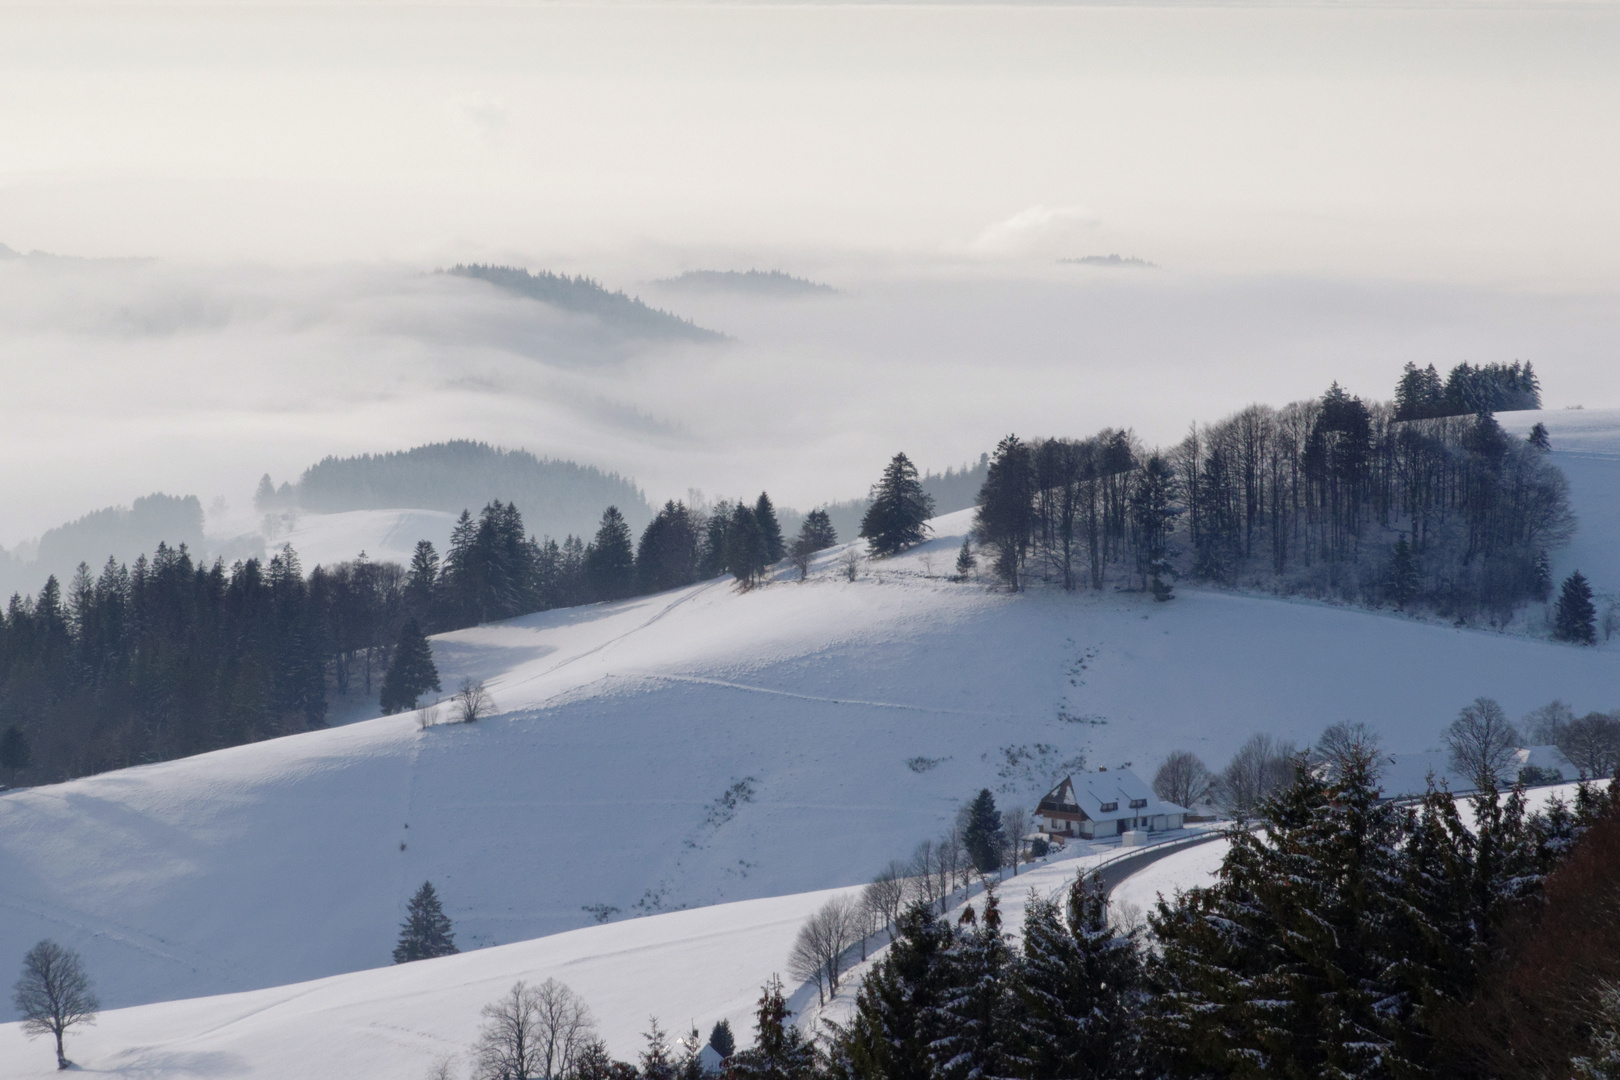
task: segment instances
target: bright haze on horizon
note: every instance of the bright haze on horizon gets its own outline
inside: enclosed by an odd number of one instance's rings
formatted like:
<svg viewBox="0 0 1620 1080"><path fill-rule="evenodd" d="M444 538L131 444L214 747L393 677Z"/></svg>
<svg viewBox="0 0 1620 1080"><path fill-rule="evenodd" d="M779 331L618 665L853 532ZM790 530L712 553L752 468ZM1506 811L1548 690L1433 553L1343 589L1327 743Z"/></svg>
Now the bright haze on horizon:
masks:
<svg viewBox="0 0 1620 1080"><path fill-rule="evenodd" d="M1253 400L1282 405L1339 381L1358 394L1387 398L1403 363L1533 361L1549 407L1620 405L1620 200L1620 8L1581 5L1465 6L431 5L0 6L0 244L96 261L0 259L0 358L9 410L0 445L0 544L12 545L72 517L158 489L245 505L261 472L289 480L319 458L467 436L618 470L662 498L759 491L799 508L861 494L896 448L934 470L975 458L1005 433L1082 435L1114 424L1161 443ZM604 341L585 320L428 271L473 260L588 275L734 338L722 346ZM685 269L782 269L838 287L840 295L789 300L676 293L651 283ZM1149 260L1156 269L1108 269L1057 261L1113 253Z"/></svg>

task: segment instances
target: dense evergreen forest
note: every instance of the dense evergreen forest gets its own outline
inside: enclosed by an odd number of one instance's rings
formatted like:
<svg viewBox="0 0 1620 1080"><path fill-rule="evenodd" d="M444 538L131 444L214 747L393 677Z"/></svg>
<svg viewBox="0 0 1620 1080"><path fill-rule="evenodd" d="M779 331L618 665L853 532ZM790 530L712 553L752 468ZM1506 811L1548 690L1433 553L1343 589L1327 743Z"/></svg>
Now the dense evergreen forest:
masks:
<svg viewBox="0 0 1620 1080"><path fill-rule="evenodd" d="M496 498L525 507L533 520L543 521L557 534L589 532L605 506L616 505L637 529L652 517L652 508L632 480L573 462L538 458L524 450L509 450L474 441L458 440L419 446L409 450L342 458L330 456L307 468L295 484L274 485L269 476L262 477L255 499L256 510L267 513L296 509L322 514L367 509L415 508L454 513Z"/></svg>
<svg viewBox="0 0 1620 1080"><path fill-rule="evenodd" d="M521 268L478 264L458 265L445 272L453 275L486 281L497 287L566 310L596 316L605 326L636 337L659 339L679 339L709 342L725 340L725 335L698 326L689 320L650 306L620 291L609 291L594 280L581 276L570 277L545 271L533 273Z"/></svg>
<svg viewBox="0 0 1620 1080"><path fill-rule="evenodd" d="M1004 440L996 450L979 500L978 533L993 551L996 574L1015 589L1033 576L1073 588L1102 588L1112 575L1165 596L1171 577L1399 607L1423 606L1447 617L1503 623L1526 601L1545 601L1552 590L1546 552L1568 541L1575 526L1563 474L1548 460L1546 434L1539 426L1526 441L1506 436L1489 410L1446 416L1448 399L1538 403L1533 371L1516 364L1456 368L1447 383L1409 366L1395 404L1362 401L1334 384L1322 397L1277 408L1255 405L1212 425L1195 426L1179 445L1148 451L1128 432L1109 429L1089 439ZM1410 391L1413 385L1440 387L1434 394Z"/></svg>
<svg viewBox="0 0 1620 1080"><path fill-rule="evenodd" d="M405 689L390 696L388 711L414 707L420 691L437 680L392 671L401 657L431 673L431 656L420 636L552 608L659 591L729 572L748 587L783 557L804 557L837 541L824 513L807 514L796 538L784 538L770 498L763 492L757 500L694 510L670 501L651 519L637 543L628 521L610 505L589 542L570 535L561 541L529 535L517 506L494 500L476 516L464 510L443 557L429 541L419 542L410 567L358 560L304 572L290 546L269 560L198 563L184 546L162 545L130 566L109 559L97 576L82 564L65 591L53 575L35 597L13 596L0 622L0 732L14 748L0 765L0 780L40 783L230 746L323 726L334 698L377 694L391 672Z"/></svg>

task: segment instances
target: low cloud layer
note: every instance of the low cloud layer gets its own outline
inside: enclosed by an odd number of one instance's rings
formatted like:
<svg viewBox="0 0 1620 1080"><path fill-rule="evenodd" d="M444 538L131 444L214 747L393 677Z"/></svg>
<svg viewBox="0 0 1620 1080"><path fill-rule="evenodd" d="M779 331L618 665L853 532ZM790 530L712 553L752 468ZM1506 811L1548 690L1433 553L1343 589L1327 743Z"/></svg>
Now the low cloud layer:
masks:
<svg viewBox="0 0 1620 1080"><path fill-rule="evenodd" d="M1610 361L1620 316L1616 298L1293 278L1219 278L1059 266L1014 275L852 264L802 268L844 290L836 296L783 300L721 294L666 296L633 275L604 281L733 336L729 343L655 346L619 336L587 316L567 314L479 283L413 268L353 266L296 269L14 260L0 263L0 355L9 407L0 453L0 495L7 547L93 509L157 490L223 499L241 515L260 474L291 480L322 456L398 449L445 438L472 438L593 464L635 477L656 501L699 487L714 495L770 491L780 503L803 507L860 494L896 449L935 469L972 459L1005 434L1084 434L1106 425L1131 426L1150 441L1176 441L1192 419L1210 420L1252 401L1280 402L1319 393L1335 378L1357 394L1388 396L1402 364L1531 359L1542 376L1548 406L1620 404L1620 373Z"/></svg>

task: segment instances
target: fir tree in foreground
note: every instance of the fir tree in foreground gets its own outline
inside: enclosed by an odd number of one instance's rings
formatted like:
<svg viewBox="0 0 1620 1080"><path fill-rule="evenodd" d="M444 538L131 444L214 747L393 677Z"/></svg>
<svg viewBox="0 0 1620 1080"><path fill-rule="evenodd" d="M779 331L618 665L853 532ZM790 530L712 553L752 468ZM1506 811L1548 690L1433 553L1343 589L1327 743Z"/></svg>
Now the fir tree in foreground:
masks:
<svg viewBox="0 0 1620 1080"><path fill-rule="evenodd" d="M455 945L451 921L445 913L430 881L426 881L409 902L406 920L402 925L399 941L392 955L396 964L455 954L459 951Z"/></svg>
<svg viewBox="0 0 1620 1080"><path fill-rule="evenodd" d="M429 691L441 690L439 677L433 660L431 646L416 619L411 617L404 625L383 681L380 698L382 712L389 715L416 708L420 696Z"/></svg>
<svg viewBox="0 0 1620 1080"><path fill-rule="evenodd" d="M934 501L923 489L915 466L904 453L897 453L885 469L882 478L871 488L871 504L862 520L859 537L868 540L873 554L880 556L893 555L924 540L928 531L927 520L933 515Z"/></svg>
<svg viewBox="0 0 1620 1080"><path fill-rule="evenodd" d="M1554 636L1556 640L1589 645L1595 643L1595 607L1593 601L1593 590L1585 577L1577 570L1568 577L1563 584L1554 612Z"/></svg>
<svg viewBox="0 0 1620 1080"><path fill-rule="evenodd" d="M730 1074L738 1080L807 1080L815 1074L815 1046L806 1040L792 1020L780 979L773 975L763 988L756 1012L756 1041L750 1049L736 1053L729 1060Z"/></svg>

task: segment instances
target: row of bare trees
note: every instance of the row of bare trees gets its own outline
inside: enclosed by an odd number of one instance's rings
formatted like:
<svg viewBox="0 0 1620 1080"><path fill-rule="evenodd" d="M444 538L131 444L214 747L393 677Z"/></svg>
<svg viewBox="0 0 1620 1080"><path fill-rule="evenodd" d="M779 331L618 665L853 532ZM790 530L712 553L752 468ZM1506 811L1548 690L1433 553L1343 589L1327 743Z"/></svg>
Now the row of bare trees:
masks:
<svg viewBox="0 0 1620 1080"><path fill-rule="evenodd" d="M857 896L835 896L809 916L798 934L788 960L789 973L802 983L815 982L822 1005L835 993L850 964L849 954L859 945L859 960L865 961L871 939L882 932L890 941L903 909L916 902L945 911L952 896L979 878L965 844L965 824L959 821L939 839L919 842L909 860L891 860ZM1021 837L1029 830L1030 816L1024 808L1011 808L1002 814L1004 848L1000 864L1016 872L1020 863L1027 861Z"/></svg>

